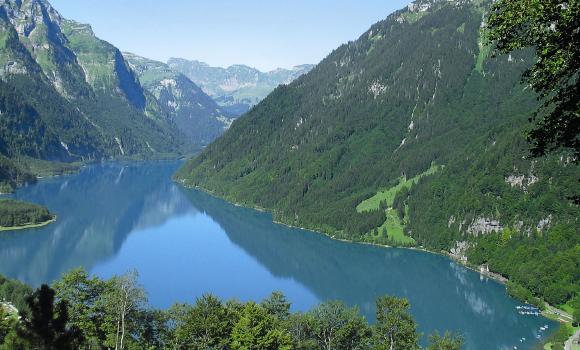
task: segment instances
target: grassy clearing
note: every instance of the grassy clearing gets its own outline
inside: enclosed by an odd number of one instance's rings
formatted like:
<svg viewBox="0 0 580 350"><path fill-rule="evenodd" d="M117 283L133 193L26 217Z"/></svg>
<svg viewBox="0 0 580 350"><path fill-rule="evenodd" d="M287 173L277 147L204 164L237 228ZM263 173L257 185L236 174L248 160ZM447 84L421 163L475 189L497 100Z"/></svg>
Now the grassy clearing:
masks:
<svg viewBox="0 0 580 350"><path fill-rule="evenodd" d="M572 301L571 299L568 303L559 305L556 307L572 315L574 311L574 307L572 305Z"/></svg>
<svg viewBox="0 0 580 350"><path fill-rule="evenodd" d="M409 188L413 185L417 183L422 177L427 176L433 174L438 171L441 167L434 164L432 167L423 173L416 176L410 179L401 178L399 184L384 191L380 191L374 196L360 203L356 208L358 212L363 212L367 211L378 210L382 201L386 202L388 207L392 207L395 197L398 192L404 188Z"/></svg>
<svg viewBox="0 0 580 350"><path fill-rule="evenodd" d="M379 210L381 202L385 202L387 205L386 215L387 217L385 222L377 229L380 237L386 230L389 239L397 244L406 245L410 245L415 244L415 240L412 238L405 235L404 230L405 222L400 219L396 211L392 208L394 199L398 192L405 188L409 189L413 185L417 183L422 177L433 174L439 170L441 166L433 165L430 169L410 179L401 178L398 184L395 186L383 191L379 191L376 195L360 203L355 209L360 213L368 211ZM371 232L369 235L374 236Z"/></svg>

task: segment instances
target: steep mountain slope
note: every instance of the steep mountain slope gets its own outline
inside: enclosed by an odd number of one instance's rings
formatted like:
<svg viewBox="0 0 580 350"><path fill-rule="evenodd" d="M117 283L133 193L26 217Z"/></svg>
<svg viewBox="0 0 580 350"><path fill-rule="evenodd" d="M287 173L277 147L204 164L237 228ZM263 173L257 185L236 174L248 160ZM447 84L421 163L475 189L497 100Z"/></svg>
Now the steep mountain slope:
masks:
<svg viewBox="0 0 580 350"><path fill-rule="evenodd" d="M232 119L226 116L212 98L207 95L195 84L184 75L173 70L167 65L161 62L151 60L129 53L123 53L124 57L129 63L131 67L137 74L142 85L159 106L162 112L169 116L181 131L198 147L206 145L222 134L231 124Z"/></svg>
<svg viewBox="0 0 580 350"><path fill-rule="evenodd" d="M287 84L311 70L315 66L306 64L287 69L280 68L269 72L262 72L254 68L243 65L234 65L227 68L212 67L203 62L172 58L167 62L171 68L184 74L197 84L208 94L214 98L223 109L227 111L233 116L238 116L246 112L254 105L263 99L280 84Z"/></svg>
<svg viewBox="0 0 580 350"><path fill-rule="evenodd" d="M197 186L236 202L271 209L277 221L327 232L335 237L377 243L396 243L401 234L409 235L419 244L434 249L452 250L459 257L480 264L485 263L553 303L565 302L578 292L580 245L578 236L580 211L567 197L579 191L580 168L564 155L530 160L523 132L529 127L528 118L537 106L536 97L519 83L521 74L535 60L529 51L493 58L482 40L485 14L490 2L475 0L421 0L374 25L357 40L339 47L309 73L287 86L281 86L242 118L234 122L229 131L181 169L176 178L187 185ZM544 265L542 278L534 278L537 264ZM554 240L565 243L554 246Z"/></svg>
<svg viewBox="0 0 580 350"><path fill-rule="evenodd" d="M1 89L4 99L14 101L25 108L11 108L13 116L0 122L7 133L3 134L5 144L13 146L3 151L10 156L17 154L48 159L67 160L122 156L152 156L156 154L178 152L183 148L184 137L164 115L152 113L148 110L145 94L136 77L126 63L118 49L94 36L89 26L66 20L45 0L1 0L0 5L0 76L3 80Z"/></svg>

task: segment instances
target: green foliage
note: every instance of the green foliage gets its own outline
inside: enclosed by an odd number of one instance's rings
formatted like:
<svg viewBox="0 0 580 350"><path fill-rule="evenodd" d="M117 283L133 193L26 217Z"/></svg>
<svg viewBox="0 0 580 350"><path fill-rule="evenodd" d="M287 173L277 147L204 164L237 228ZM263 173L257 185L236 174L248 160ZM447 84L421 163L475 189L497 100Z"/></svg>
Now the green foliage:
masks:
<svg viewBox="0 0 580 350"><path fill-rule="evenodd" d="M376 228L377 232L387 232L387 234L377 237L377 235L368 235L365 240L370 242L388 244L396 246L403 245L415 245L415 240L405 234L404 230L405 224L404 219L408 209L406 202L409 195L409 189L420 180L424 177L435 173L440 167L436 166L432 166L428 170L410 179L401 178L398 184L384 191L380 191L372 197L361 202L356 208L357 212L361 213L379 210L384 211L387 219L382 223L380 227Z"/></svg>
<svg viewBox="0 0 580 350"><path fill-rule="evenodd" d="M524 234L518 234L512 237L507 243L502 240L502 234L491 234L479 239L478 244L469 250L467 254L470 260L475 264L488 263L491 270L500 271L511 280L507 290L514 296L535 304L539 304L538 296L551 304L556 305L564 303L580 293L577 282L580 278L580 242L579 229L577 225L559 225L549 229L545 234L533 234L531 238Z"/></svg>
<svg viewBox="0 0 580 350"><path fill-rule="evenodd" d="M427 350L458 350L462 349L463 341L461 337L455 337L449 333L447 331L443 337L436 333L430 336L430 344Z"/></svg>
<svg viewBox="0 0 580 350"><path fill-rule="evenodd" d="M231 131L183 169L179 176L187 179L186 183L203 186L236 201L274 209L277 219L325 231L334 234L342 231L346 238L360 233L345 229L348 224L362 219L354 209L361 201L370 197L380 188L388 188L396 185L402 171L412 177L428 169L435 154L443 154L454 145L444 143L442 139L434 140L424 139L425 145L420 147L411 141L395 152L411 120L400 121L400 115L410 115L417 104L417 116L425 117L427 112L421 106L432 98L436 80L431 74L424 77L425 86L417 95L413 67L432 65L432 56L417 56L412 52L429 52L433 37L425 38L427 29L417 25L397 25L392 18L373 26L373 32L392 32L376 43L375 50L367 56L362 53L367 43L364 36L355 43L342 46L324 61L311 73L287 87L281 87L246 116L234 124ZM442 11L432 15L433 22L456 16L467 21L464 39L453 27L453 33L444 37L463 41L476 40L479 32L467 9L449 15ZM414 95L412 99L399 98L387 89L386 96L376 99L368 91L374 80L382 78L405 93ZM340 99L331 99L337 88L335 79L337 75L344 78L353 77ZM396 75L403 57L415 57L408 68ZM338 69L336 63L351 56L351 63ZM396 98L402 105L397 108L391 108L390 98ZM458 59L472 59L457 51ZM354 74L364 68L369 68L364 75ZM440 53L451 51L451 47L445 47ZM410 141L419 130L414 128ZM471 75L469 68L461 74ZM434 152L421 152L431 147ZM460 73L453 67L452 75ZM387 78L397 76L393 83ZM442 39L442 44L454 46Z"/></svg>
<svg viewBox="0 0 580 350"><path fill-rule="evenodd" d="M76 173L83 164L80 162L66 162L48 161L40 159L27 157L19 157L12 160L24 171L33 174L39 177L58 176Z"/></svg>
<svg viewBox="0 0 580 350"><path fill-rule="evenodd" d="M271 209L276 220L325 232L335 237L359 240L374 227L375 220L356 211L356 206L379 191L397 185L402 174L410 179L428 170L433 163L444 164L451 160L464 145L487 138L480 130L493 127L500 132L502 125L522 125L528 111L534 107L534 97L520 92L517 80L526 63L518 62L510 66L486 61L486 69L505 78L499 81L490 75L483 77L474 70L481 16L468 6L439 5L415 23L398 23L399 12L378 23L356 41L342 46L333 52L312 71L289 85L280 87L242 118L236 121L228 132L185 166L176 176L187 185L202 187L237 203ZM455 30L465 22L465 33ZM504 103L499 102L506 96L511 96L511 101ZM481 90L488 91L489 97L481 94ZM379 35L381 40L367 39Z"/></svg>
<svg viewBox="0 0 580 350"><path fill-rule="evenodd" d="M507 284L507 293L514 298L525 302L535 306L543 310L544 304L541 299L534 296L531 291L519 284L510 280Z"/></svg>
<svg viewBox="0 0 580 350"><path fill-rule="evenodd" d="M579 35L580 25L580 2L575 0L563 2L559 0L500 0L493 4L488 23L489 37L495 44L498 51L502 53L508 53L522 48L531 47L535 49L537 61L524 75L524 80L546 100L539 114L542 118L536 127L530 134L530 138L533 142L535 153L541 155L554 148L563 147L571 149L576 157L580 156L580 43Z"/></svg>
<svg viewBox="0 0 580 350"><path fill-rule="evenodd" d="M306 314L309 332L318 345L318 349L334 349L338 350L357 349L364 348L368 340L370 330L363 317L358 313L358 309L346 307L342 302L334 301L325 302L311 310Z"/></svg>
<svg viewBox="0 0 580 350"><path fill-rule="evenodd" d="M10 334L15 332L17 325L18 318L8 312L4 307L0 305L0 347L5 341L5 340Z"/></svg>
<svg viewBox="0 0 580 350"><path fill-rule="evenodd" d="M410 350L419 349L417 332L416 330L417 326L409 312L410 303L405 299L399 299L394 297L386 296L378 298L376 308L377 323L373 330L373 348L379 350L395 349Z"/></svg>
<svg viewBox="0 0 580 350"><path fill-rule="evenodd" d="M395 349L419 349L416 325L409 312L409 304L406 300L393 297L380 297L377 302L377 324L370 324L359 314L358 309L348 307L342 302L326 301L305 313L289 313L290 304L282 293L275 292L260 303L250 302L243 303L233 300L224 302L208 294L197 299L194 304L176 304L168 310L155 310L146 305L144 292L135 280L136 275L132 273L106 280L89 276L84 270L78 269L70 272L54 283L54 289L44 286L25 299L31 312L21 312L24 321L19 322L13 317L9 319L0 316L0 350L67 349L72 345L79 350L114 348L119 349L205 349L225 350L232 349L267 349L325 350L390 349L391 343ZM440 344L460 344L460 340L447 335L443 338L434 335L430 343L439 347L431 349L455 349ZM7 282L0 278L0 294L4 289ZM19 295L29 294L28 290Z"/></svg>
<svg viewBox="0 0 580 350"><path fill-rule="evenodd" d="M175 327L173 333L173 342L177 349L221 349L228 346L229 336L233 328L237 312L229 309L218 299L211 295L205 295L199 298L193 306L177 304L173 306L169 313L171 319L175 320Z"/></svg>
<svg viewBox="0 0 580 350"><path fill-rule="evenodd" d="M560 350L560 349L564 350L564 344L573 333L575 331L569 325L565 324L556 330L556 332L552 334L546 339L546 343L551 343L551 349L556 350L556 349Z"/></svg>
<svg viewBox="0 0 580 350"><path fill-rule="evenodd" d="M232 329L231 338L231 348L235 350L246 350L255 349L274 350L278 349L283 350L288 350L292 349L292 343L290 335L286 330L276 327L276 321L273 315L269 314L266 309L255 303L249 301L242 309L239 318Z"/></svg>
<svg viewBox="0 0 580 350"><path fill-rule="evenodd" d="M283 294L282 292L276 291L271 294L268 298L262 301L261 306L270 314L281 320L284 320L288 318L290 314L290 307L291 305Z"/></svg>
<svg viewBox="0 0 580 350"><path fill-rule="evenodd" d="M20 186L26 183L33 183L37 180L33 175L15 164L13 161L7 158L0 154L0 193L10 193L18 186Z"/></svg>
<svg viewBox="0 0 580 350"><path fill-rule="evenodd" d="M11 199L0 199L0 228L10 228L14 227L39 224L52 220L54 217L47 209L41 206Z"/></svg>
<svg viewBox="0 0 580 350"><path fill-rule="evenodd" d="M436 172L440 168L436 166L432 166L429 170L410 179L402 178L400 179L398 184L384 191L380 191L372 197L361 202L356 208L358 212L377 210L381 208L383 204L387 207L394 207L394 203L396 198L399 193L407 193L410 187L418 182L422 177L430 175Z"/></svg>
<svg viewBox="0 0 580 350"><path fill-rule="evenodd" d="M60 301L55 304L55 291L46 285L43 285L31 295L27 299L28 308L30 309L30 316L22 314L23 319L21 328L17 331L21 332L20 337L24 339L31 349L48 350L72 350L77 348L82 339L82 335L76 326L68 327L68 312L66 302Z"/></svg>
<svg viewBox="0 0 580 350"><path fill-rule="evenodd" d="M105 342L106 338L105 329L104 325L105 321L106 305L103 299L103 295L110 289L111 285L97 278L89 278L88 274L82 269L76 269L66 274L59 280L55 282L54 287L58 299L66 301L68 306L69 321L79 328L83 334L85 339L85 344L95 347Z"/></svg>
<svg viewBox="0 0 580 350"><path fill-rule="evenodd" d="M16 280L11 280L4 277L0 275L0 302L6 302L10 303L15 306L20 311L27 310L27 305L26 300L27 296L32 293L32 289L28 286Z"/></svg>

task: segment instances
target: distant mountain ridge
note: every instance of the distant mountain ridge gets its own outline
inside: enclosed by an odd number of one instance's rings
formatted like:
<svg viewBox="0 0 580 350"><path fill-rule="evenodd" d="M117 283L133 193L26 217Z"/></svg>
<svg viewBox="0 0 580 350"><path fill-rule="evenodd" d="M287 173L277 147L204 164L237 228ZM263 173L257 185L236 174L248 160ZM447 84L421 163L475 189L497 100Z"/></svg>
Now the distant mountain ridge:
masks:
<svg viewBox="0 0 580 350"><path fill-rule="evenodd" d="M219 107L213 99L207 95L194 83L184 75L171 69L167 64L149 59L130 53L122 53L130 66L137 74L142 86L152 95L157 102L160 109L165 113L171 116L172 120L182 132L198 146L203 146L208 144L223 133L230 126L233 119Z"/></svg>
<svg viewBox="0 0 580 350"><path fill-rule="evenodd" d="M315 66L310 64L299 65L289 69L280 68L267 72L263 72L255 68L244 65L233 65L226 68L218 67L213 67L203 62L178 58L170 58L167 63L171 68L184 74L197 84L209 95L213 97L220 106L233 115L241 115L263 99L280 84L288 84L309 71Z"/></svg>

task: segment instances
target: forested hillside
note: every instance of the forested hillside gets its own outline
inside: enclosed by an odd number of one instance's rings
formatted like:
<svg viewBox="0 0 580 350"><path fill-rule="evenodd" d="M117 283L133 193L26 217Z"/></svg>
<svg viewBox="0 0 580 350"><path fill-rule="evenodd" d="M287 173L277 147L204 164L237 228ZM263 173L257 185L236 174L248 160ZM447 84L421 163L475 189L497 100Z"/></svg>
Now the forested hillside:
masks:
<svg viewBox="0 0 580 350"><path fill-rule="evenodd" d="M187 185L199 187L238 203L272 210L277 221L325 232L335 237L368 242L400 244L398 228L418 244L434 250L450 250L476 264L488 263L491 269L513 279L536 295L556 304L564 303L578 294L580 244L578 240L580 209L568 198L580 193L580 167L567 154L531 159L524 134L530 127L529 119L538 105L536 96L520 82L521 75L535 60L531 50L493 57L485 39L485 21L490 2L477 0L437 1L416 1L373 26L357 40L339 47L309 73L287 86L281 86L242 118L234 122L229 131L181 169L176 178ZM360 204L374 196L379 199L376 207L361 210ZM542 265L542 279L536 279L538 265ZM503 244L488 244L497 236Z"/></svg>

